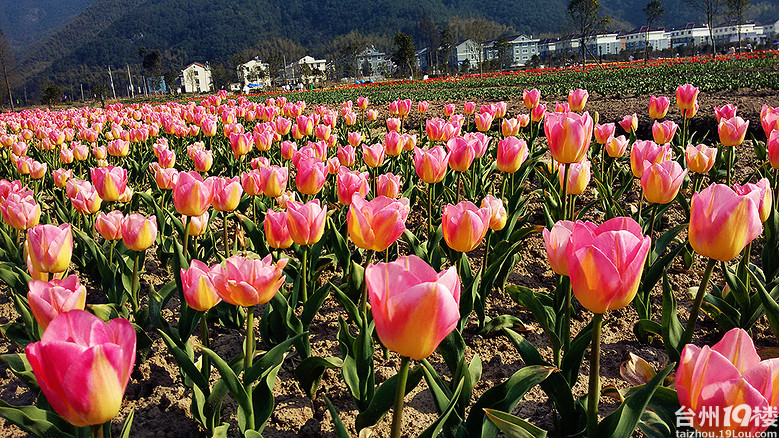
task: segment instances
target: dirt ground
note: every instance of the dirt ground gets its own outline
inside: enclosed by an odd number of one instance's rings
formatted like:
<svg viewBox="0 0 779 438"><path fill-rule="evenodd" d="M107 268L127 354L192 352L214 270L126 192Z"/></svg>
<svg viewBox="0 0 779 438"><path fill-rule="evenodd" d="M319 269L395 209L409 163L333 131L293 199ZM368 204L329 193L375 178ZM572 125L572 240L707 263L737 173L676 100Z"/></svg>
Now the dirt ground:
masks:
<svg viewBox="0 0 779 438"><path fill-rule="evenodd" d="M191 392L183 385L177 365L160 339L155 335L151 358L136 365L126 392L122 409L113 423L116 434L129 411L136 410L131 437L187 437L204 435L189 413ZM327 370L316 399L311 401L299 387L293 373L299 358L293 353L286 358L275 385L276 408L262 435L268 437L310 437L333 436L333 425L321 395L327 395L339 411L341 418L355 437L354 420L357 413L339 371ZM620 376L618 369L629 353L634 353L659 368L668 360L660 339L647 346L636 341L632 328L638 317L634 307L630 307L607 314L603 334L601 383L623 389L629 386ZM469 359L478 353L483 363L483 376L474 389L473 402L486 390L502 382L524 365L512 345L502 337L485 338L479 335L473 318L463 334ZM710 144L716 137L716 130L712 106L733 103L739 106L738 115L750 121L750 130L758 139L763 137L759 116L761 105L779 106L779 91L739 91L700 95L701 112L692 122L693 130L715 129L708 137ZM509 282L538 290L551 291L554 286L554 276L549 266L541 237L536 234L528 239L520 261L509 277ZM647 114L648 96L621 97L591 96L586 108L591 112L598 111L601 122L617 122L626 114L638 113L639 118L639 139L651 139L650 120ZM340 356L337 339L338 317L345 313L338 303L329 298L311 325L312 356ZM438 417L427 385L423 380L406 399L404 414L404 436L416 436ZM489 301L487 314L492 317L509 313L518 317L531 328L524 335L551 361L551 350L545 336L530 313L520 308L507 296L494 291ZM545 429L552 430L554 413L552 406L543 392L536 386L518 405L514 413ZM685 271L678 259L671 269L671 280L680 308L680 317L684 322L691 304L686 295L687 288L698 285L705 265L699 258L690 271ZM31 404L36 396L0 362L0 399L14 405ZM225 358L240 352L243 332L211 326L212 347ZM399 357L392 352L387 361L378 350L374 356L377 385L394 375L399 367ZM150 259L142 278L142 294L151 283L156 287L167 282L172 277ZM722 334L713 321L704 317L699 320L695 343L714 343ZM758 348L779 346L768 328L764 317L752 332ZM8 292L0 292L0 324L16 321L16 314ZM571 332L576 333L588 323L592 314L580 309L573 317ZM27 436L16 427L0 419L0 437ZM586 393L588 366L585 359L575 391L580 396ZM746 144L738 149L741 163L755 163L754 151ZM390 421L389 414L377 424L372 436L388 436ZM527 112L519 98L508 102L508 115ZM449 377L441 356L436 353L429 359L443 376ZM531 215L535 223L543 225L540 203L531 204ZM0 342L0 353L19 352L15 346L3 338ZM227 400L223 411L226 421L236 422L228 415L236 409L233 401ZM603 416L615 408L615 403L603 398L600 412ZM663 224L663 230L679 222L679 215L672 212ZM442 115L444 102L431 102L431 115ZM679 111L672 105L667 118L679 122ZM753 260L759 263L759 242L753 249ZM543 100L549 105L566 97L550 98L544 95ZM419 120L412 118L405 126L419 126ZM722 277L715 270L714 282L722 284ZM238 436L237 427L232 427L229 436ZM258 321L262 311L262 305L255 309ZM738 175L748 175L748 169L741 168ZM659 297L655 296L654 305L659 309ZM600 221L594 212L589 220ZM176 308L175 297L169 308Z"/></svg>

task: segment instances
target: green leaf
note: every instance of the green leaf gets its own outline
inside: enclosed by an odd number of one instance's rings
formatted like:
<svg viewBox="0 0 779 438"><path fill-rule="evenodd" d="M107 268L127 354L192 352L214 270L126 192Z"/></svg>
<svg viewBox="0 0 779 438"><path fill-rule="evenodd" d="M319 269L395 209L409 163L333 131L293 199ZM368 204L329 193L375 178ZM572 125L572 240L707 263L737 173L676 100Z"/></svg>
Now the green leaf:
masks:
<svg viewBox="0 0 779 438"><path fill-rule="evenodd" d="M508 438L545 438L548 433L525 420L508 413L493 409L483 408L488 419L497 426L504 435Z"/></svg>
<svg viewBox="0 0 779 438"><path fill-rule="evenodd" d="M606 436L614 438L628 438L633 434L642 415L652 397L657 389L674 368L675 364L671 364L662 371L658 373L655 377L633 394L625 399L618 409L607 417L598 425L597 436Z"/></svg>
<svg viewBox="0 0 779 438"><path fill-rule="evenodd" d="M130 432L132 425L134 417L134 410L131 410L126 419L124 423L120 434L120 438L130 438Z"/></svg>
<svg viewBox="0 0 779 438"><path fill-rule="evenodd" d="M333 420L334 428L337 438L351 438L351 436L340 418L336 409L331 402L327 396L324 396L324 400Z"/></svg>
<svg viewBox="0 0 779 438"><path fill-rule="evenodd" d="M343 360L336 357L325 357L312 356L301 361L295 370L295 374L302 388L309 398L315 399L316 391L321 381L323 375L326 369L340 368L343 364Z"/></svg>
<svg viewBox="0 0 779 438"><path fill-rule="evenodd" d="M2 360L14 374L22 380L33 390L37 390L39 387L31 366L28 361L25 354L19 353L9 353L7 354L0 355L0 360Z"/></svg>
<svg viewBox="0 0 779 438"><path fill-rule="evenodd" d="M202 352L208 356L219 373L227 386L229 391L236 400L241 408L246 412L250 412L249 395L228 363L223 360L217 353L205 347L200 346Z"/></svg>
<svg viewBox="0 0 779 438"><path fill-rule="evenodd" d="M76 432L73 427L60 417L53 412L47 411L34 406L15 407L0 399L0 415L23 430L36 436L45 438L70 437L75 437Z"/></svg>
<svg viewBox="0 0 779 438"><path fill-rule="evenodd" d="M569 383L571 387L575 386L578 379L578 375L585 352L591 343L592 324L590 321L577 335L571 342L567 350L563 355L561 363L562 374Z"/></svg>
<svg viewBox="0 0 779 438"><path fill-rule="evenodd" d="M308 335L308 332L303 332L285 341L274 347L266 353L259 359L255 361L251 368L247 371L244 377L244 384L248 384L252 383L263 375L267 373L267 370L276 365L280 365L283 361L284 357L294 343L303 337Z"/></svg>
<svg viewBox="0 0 779 438"><path fill-rule="evenodd" d="M395 393L397 385L397 374L388 379L378 387L369 405L366 409L359 413L355 421L355 426L358 431L376 424L386 413L393 405ZM422 378L423 374L420 366L416 366L409 371L405 392L406 395L412 391L418 384Z"/></svg>
<svg viewBox="0 0 779 438"><path fill-rule="evenodd" d="M447 421L454 411L463 388L464 380L461 379L447 407L435 422L421 433L417 438L431 438L438 437Z"/></svg>
<svg viewBox="0 0 779 438"><path fill-rule="evenodd" d="M755 281L758 294L763 304L770 328L776 337L779 337L779 305L773 297L779 295L779 285L775 286L770 295L759 281Z"/></svg>
<svg viewBox="0 0 779 438"><path fill-rule="evenodd" d="M181 369L183 375L189 379L206 395L210 393L209 384L204 377L185 350L178 345L169 335L162 330L158 330L158 332L161 336L164 342L170 350Z"/></svg>
<svg viewBox="0 0 779 438"><path fill-rule="evenodd" d="M667 274L663 273L663 292L662 315L662 334L665 348L671 360L675 361L679 359L683 345L680 345L684 329L677 315L677 305L675 297L671 289L669 280Z"/></svg>

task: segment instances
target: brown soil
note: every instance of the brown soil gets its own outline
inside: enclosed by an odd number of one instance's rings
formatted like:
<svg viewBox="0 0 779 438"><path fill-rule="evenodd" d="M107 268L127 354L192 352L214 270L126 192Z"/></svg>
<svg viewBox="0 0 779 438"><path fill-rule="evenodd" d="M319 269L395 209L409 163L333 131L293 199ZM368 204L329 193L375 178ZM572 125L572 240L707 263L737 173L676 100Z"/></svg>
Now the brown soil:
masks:
<svg viewBox="0 0 779 438"><path fill-rule="evenodd" d="M120 412L113 424L115 434L130 411L135 410L132 437L187 437L204 435L189 413L191 392L183 385L178 367L162 341L155 337L151 358L136 365ZM299 387L293 373L299 359L294 352L286 358L275 385L276 409L263 433L265 437L333 436L332 419L323 402L323 393L331 399L353 436L358 435L353 426L357 413L340 373L334 370L327 370L316 399L311 401ZM602 383L624 389L630 386L620 377L619 367L631 351L659 368L668 360L660 339L647 346L636 341L632 330L637 318L634 308L630 307L609 313L603 333L602 360ZM474 390L473 402L487 389L502 382L523 366L523 362L511 344L501 337L485 338L477 334L474 317L464 332L468 359L478 353L483 363L483 377ZM758 118L761 105L779 106L779 92L739 90L700 96L701 111L693 123L693 130L711 129L714 125L712 105L738 104L740 116L751 121L750 129L759 139L763 136ZM549 267L540 234L528 239L520 261L509 278L509 282L550 292L554 286L553 273ZM636 113L640 116L639 138L652 138L647 114L648 96L591 96L586 109L599 112L601 123L621 120L622 115ZM338 315L345 315L339 304L330 298L311 324L312 356L340 356L336 338ZM426 383L422 382L406 399L404 414L404 435L416 436L438 417ZM488 316L513 314L531 327L525 336L551 361L551 350L545 336L530 313L520 308L508 296L495 292L489 301ZM554 411L545 394L537 386L519 403L514 413L546 429L552 430ZM680 305L680 318L685 321L690 303L686 293L689 287L698 286L704 267L699 259L689 272L677 261L670 269L672 285ZM31 404L36 397L0 362L0 399L14 405ZM211 326L212 347L226 358L240 351L244 333ZM400 363L398 356L392 353L387 361L378 350L374 356L377 385L394 375ZM170 280L170 274L150 260L142 277L142 294L148 291L148 283L157 287ZM699 322L695 342L701 344L718 340L722 333L712 320L704 317ZM779 345L762 318L752 333L759 348ZM0 294L0 324L16 321L17 316L8 293ZM573 316L572 332L576 333L587 324L591 316L588 311L580 310ZM0 419L0 437L26 436L18 428ZM222 412L233 425L229 436L238 436L235 418L228 415L235 410L235 403L228 399ZM577 396L585 395L588 367L585 360L575 392ZM739 149L742 165L756 162L752 148L745 145ZM388 436L390 420L388 416L380 421L373 432L373 436ZM508 102L509 115L527 111L519 98ZM441 357L436 353L429 359L442 375L449 376ZM530 205L534 223L543 224L539 200ZM663 230L679 222L681 214L672 211L663 226ZM9 342L4 340L0 342L0 353L20 352ZM604 397L601 412L602 416L614 409L617 404ZM443 102L431 102L431 115L442 115ZM673 106L667 118L678 121L679 113ZM419 126L419 120L412 117L405 126ZM753 260L759 260L759 243L753 251ZM721 274L715 274L713 281L722 285ZM414 222L424 220L424 213L418 212ZM741 168L739 175L748 176L748 169ZM258 320L263 308L259 306L255 310ZM174 298L168 309L179 307ZM659 298L655 296L654 305L659 312ZM584 205L589 193L576 205ZM593 215L587 218L598 222L600 217ZM166 316L171 317L174 311L166 310Z"/></svg>

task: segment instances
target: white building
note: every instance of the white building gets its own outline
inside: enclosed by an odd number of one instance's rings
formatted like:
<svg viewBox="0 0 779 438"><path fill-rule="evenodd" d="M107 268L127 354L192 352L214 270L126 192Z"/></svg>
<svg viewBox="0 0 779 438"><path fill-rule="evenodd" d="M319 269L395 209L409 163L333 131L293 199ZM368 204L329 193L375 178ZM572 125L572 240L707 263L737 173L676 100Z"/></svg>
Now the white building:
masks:
<svg viewBox="0 0 779 438"><path fill-rule="evenodd" d="M202 93L211 92L213 89L213 81L210 68L207 64L202 64L197 62L193 62L181 71L180 79L181 87L185 93Z"/></svg>
<svg viewBox="0 0 779 438"><path fill-rule="evenodd" d="M625 41L625 50L644 50L648 44L651 49L657 51L668 49L670 46L670 39L666 34L666 30L663 28L652 28L647 31L646 26L642 26L624 35Z"/></svg>
<svg viewBox="0 0 779 438"><path fill-rule="evenodd" d="M466 60L469 62L470 68L478 68L479 64L482 60L482 45L470 39L467 39L455 45L452 50L451 64L459 69Z"/></svg>
<svg viewBox="0 0 779 438"><path fill-rule="evenodd" d="M370 76L381 74L386 68L385 61L386 53L378 51L373 45L366 48L356 55L356 70L358 76ZM364 73L366 62L370 69L370 73L366 75Z"/></svg>
<svg viewBox="0 0 779 438"><path fill-rule="evenodd" d="M306 56L284 67L284 78L296 84L310 84L318 82L326 77L326 60L322 59L318 60L310 56Z"/></svg>
<svg viewBox="0 0 779 438"><path fill-rule="evenodd" d="M714 27L713 31L715 43L731 43L739 41L739 33L740 31L741 40L744 44L750 41L758 42L764 35L764 31L763 26L756 25L755 22L751 21L743 23L739 26L735 21L723 24Z"/></svg>
<svg viewBox="0 0 779 438"><path fill-rule="evenodd" d="M694 23L689 23L685 25L671 30L667 32L670 40L671 47L675 48L681 46L697 46L711 43L710 42L710 36L708 24L698 25Z"/></svg>
<svg viewBox="0 0 779 438"><path fill-rule="evenodd" d="M588 56L612 55L616 55L623 49L621 40L618 33L607 33L605 34L599 34L587 39L586 45L589 52Z"/></svg>
<svg viewBox="0 0 779 438"><path fill-rule="evenodd" d="M262 62L259 58L255 58L237 66L237 73L240 83L240 88L247 92L253 88L258 88L270 86L269 64Z"/></svg>

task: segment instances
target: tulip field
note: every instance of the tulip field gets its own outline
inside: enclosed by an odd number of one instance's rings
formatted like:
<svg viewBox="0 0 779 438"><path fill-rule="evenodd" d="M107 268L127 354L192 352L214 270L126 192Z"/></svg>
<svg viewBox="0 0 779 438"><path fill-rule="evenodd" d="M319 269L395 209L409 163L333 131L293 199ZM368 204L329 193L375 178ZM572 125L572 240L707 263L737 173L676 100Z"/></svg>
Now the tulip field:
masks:
<svg viewBox="0 0 779 438"><path fill-rule="evenodd" d="M778 436L779 428L779 84L776 53L762 52L737 58L681 60L446 79L269 95L231 96L223 91L193 100L0 113L0 436L83 437L295 436L566 437Z"/></svg>

